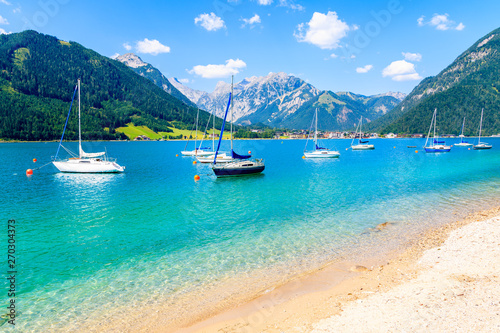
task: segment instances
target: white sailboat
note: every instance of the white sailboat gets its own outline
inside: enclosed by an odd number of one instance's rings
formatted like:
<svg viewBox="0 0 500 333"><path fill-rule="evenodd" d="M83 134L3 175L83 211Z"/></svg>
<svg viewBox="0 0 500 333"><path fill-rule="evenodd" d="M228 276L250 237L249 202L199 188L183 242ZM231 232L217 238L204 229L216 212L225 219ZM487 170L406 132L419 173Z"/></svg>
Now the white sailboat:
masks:
<svg viewBox="0 0 500 333"><path fill-rule="evenodd" d="M206 156L211 155L214 153L213 152L206 148L197 147L197 143L198 125L199 113L199 109L198 107L197 118L196 116L195 127L196 125L195 134L195 142L194 140L195 146L194 144L195 149L193 150L186 150L187 146L189 143L189 138L188 140L184 149L185 150L180 153L184 156Z"/></svg>
<svg viewBox="0 0 500 333"><path fill-rule="evenodd" d="M62 141L64 137L64 134L71 110L71 105L68 115L59 146L55 156L52 162L55 167L61 172L72 173L119 173L124 172L125 168L126 167L118 165L115 160L107 157L106 152L90 153L83 152L81 138L81 123L80 88L80 79L78 79L78 83L76 88L78 91L78 108L79 130L79 152L78 157L73 153L62 145ZM64 149L74 157L63 160L58 160L58 155L60 147Z"/></svg>
<svg viewBox="0 0 500 333"><path fill-rule="evenodd" d="M484 109L482 109L481 114L480 125L478 141L478 144L473 146L474 150L482 150L491 149L492 147L493 146L489 144L484 142L481 142L482 123L483 117L483 113Z"/></svg>
<svg viewBox="0 0 500 333"><path fill-rule="evenodd" d="M318 111L316 107L315 114L315 115L313 119L315 122L314 145L315 145L314 150L310 151L306 151L304 148L304 155L307 158L338 158L341 154L337 151L333 151L323 147L318 146L318 141L317 137L318 131L317 132L318 115ZM307 148L307 142L309 139L306 142L306 146L305 148Z"/></svg>
<svg viewBox="0 0 500 333"><path fill-rule="evenodd" d="M212 140L212 145L213 149L210 155L197 156L196 158L198 162L203 163L213 163L215 156L215 120L216 116L214 111L213 118ZM218 153L216 159L217 159L217 163L227 163L233 161L233 159L231 155L226 153ZM207 123L207 127L210 120L210 117ZM202 144L203 143L200 143L200 148ZM205 131L206 133L206 128Z"/></svg>
<svg viewBox="0 0 500 333"><path fill-rule="evenodd" d="M355 134L353 139L351 143L351 149L354 150L371 150L375 149L374 145L372 144L366 144L370 141L364 140L362 140L362 133L361 129L362 121L362 117L361 115L360 120L358 125L356 128ZM355 139L359 134L358 143L359 144L354 144ZM359 132L358 134L358 130L359 128Z"/></svg>
<svg viewBox="0 0 500 333"><path fill-rule="evenodd" d="M464 136L465 137L463 133L464 133L465 117L464 118L463 123L461 131L461 134L459 136L461 139L462 140L458 143L454 144L454 146L463 147L468 147L473 146L473 144L463 140Z"/></svg>
<svg viewBox="0 0 500 333"><path fill-rule="evenodd" d="M430 126L425 145L424 146L424 150L429 153L448 152L451 150L451 146L447 146L444 141L439 141L439 137L437 136L436 135L436 126L437 108L436 108L433 114L433 115ZM432 128L433 128L433 134L432 143L428 145L428 142Z"/></svg>

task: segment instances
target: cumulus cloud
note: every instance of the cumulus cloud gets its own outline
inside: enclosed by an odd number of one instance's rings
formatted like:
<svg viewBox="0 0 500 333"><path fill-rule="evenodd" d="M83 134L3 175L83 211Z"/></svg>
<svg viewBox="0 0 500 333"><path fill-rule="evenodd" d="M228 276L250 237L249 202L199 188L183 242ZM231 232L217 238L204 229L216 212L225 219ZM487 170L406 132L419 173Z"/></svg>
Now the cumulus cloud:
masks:
<svg viewBox="0 0 500 333"><path fill-rule="evenodd" d="M242 18L241 20L245 23L243 23L242 27L244 27L247 25L249 25L252 29L256 24L260 24L261 22L260 16L256 14L254 16L248 19Z"/></svg>
<svg viewBox="0 0 500 333"><path fill-rule="evenodd" d="M0 35L5 34L10 34L13 32L8 32L1 28L0 29Z"/></svg>
<svg viewBox="0 0 500 333"><path fill-rule="evenodd" d="M232 75L238 74L240 70L246 67L246 63L239 59L234 60L230 59L226 60L225 64L221 64L217 65L211 64L204 66L200 65L194 66L192 70L188 71L191 74L195 74L205 78L213 79L214 78L223 78L228 77Z"/></svg>
<svg viewBox="0 0 500 333"><path fill-rule="evenodd" d="M399 81L418 80L422 79L415 69L415 65L404 60L397 60L399 61L394 61L382 71L383 77L391 77L395 81Z"/></svg>
<svg viewBox="0 0 500 333"><path fill-rule="evenodd" d="M350 29L346 23L339 19L337 13L330 11L326 14L315 12L308 23L302 23L297 26L297 32L293 32L298 42L306 42L317 46L323 49L332 49L340 47L340 40L345 37Z"/></svg>
<svg viewBox="0 0 500 333"><path fill-rule="evenodd" d="M0 2L6 5L11 5L11 3L6 0L0 0Z"/></svg>
<svg viewBox="0 0 500 333"><path fill-rule="evenodd" d="M7 25L9 24L8 20L4 18L0 15L0 24Z"/></svg>
<svg viewBox="0 0 500 333"><path fill-rule="evenodd" d="M163 45L157 40L153 39L154 40L148 40L150 39L146 38L142 41L138 41L136 45L136 48L137 52L142 53L154 55L157 55L161 53L169 53L170 51L170 47Z"/></svg>
<svg viewBox="0 0 500 333"><path fill-rule="evenodd" d="M200 25L208 31L215 31L225 27L224 21L214 13L212 12L209 14L205 14L207 13L201 14L195 18L194 23Z"/></svg>
<svg viewBox="0 0 500 333"><path fill-rule="evenodd" d="M257 3L260 5L264 5L264 6L272 4L273 0L257 0Z"/></svg>
<svg viewBox="0 0 500 333"><path fill-rule="evenodd" d="M369 65L371 64L364 66L365 67L360 67L356 68L356 72L359 73L366 73L372 69L373 67L373 65Z"/></svg>
<svg viewBox="0 0 500 333"><path fill-rule="evenodd" d="M428 21L425 21L425 16L421 16L417 21L418 26L423 26L428 25L434 27L438 30L444 31L452 29L460 31L464 29L465 25L461 22L457 25L455 21L449 19L449 14L445 13L446 14L434 14L432 18Z"/></svg>
<svg viewBox="0 0 500 333"><path fill-rule="evenodd" d="M128 51L130 51L132 48L132 46L127 42L123 44L123 47Z"/></svg>
<svg viewBox="0 0 500 333"><path fill-rule="evenodd" d="M404 55L405 60L411 61L415 61L417 62L421 61L422 57L422 55L418 53L402 52L403 57Z"/></svg>

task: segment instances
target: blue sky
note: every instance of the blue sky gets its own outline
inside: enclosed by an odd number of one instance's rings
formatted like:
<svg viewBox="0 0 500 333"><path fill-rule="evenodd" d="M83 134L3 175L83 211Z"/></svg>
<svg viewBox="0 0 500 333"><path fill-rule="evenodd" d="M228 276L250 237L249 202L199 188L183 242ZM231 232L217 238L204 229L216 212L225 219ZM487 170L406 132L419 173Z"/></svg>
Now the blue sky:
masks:
<svg viewBox="0 0 500 333"><path fill-rule="evenodd" d="M75 41L108 57L129 52L133 52L162 71L166 77L176 77L189 87L211 92L218 81L230 82L230 75L235 74L235 82L253 76L263 76L271 72L284 72L297 76L322 90L345 91L369 95L392 91L410 92L424 77L436 75L478 39L500 26L500 0L465 1L453 0L316 1L294 0L193 0L189 1L69 0L0 0L0 33L19 32L30 28L68 41Z"/></svg>

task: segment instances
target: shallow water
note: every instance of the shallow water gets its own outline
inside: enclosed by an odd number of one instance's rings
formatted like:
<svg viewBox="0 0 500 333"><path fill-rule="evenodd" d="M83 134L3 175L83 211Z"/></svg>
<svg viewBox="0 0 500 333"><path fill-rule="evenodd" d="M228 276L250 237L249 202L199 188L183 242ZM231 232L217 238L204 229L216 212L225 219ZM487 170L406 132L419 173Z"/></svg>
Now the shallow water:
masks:
<svg viewBox="0 0 500 333"><path fill-rule="evenodd" d="M347 248L357 249L371 242L368 230L385 221L397 222L401 233L442 223L451 216L493 206L500 195L500 139L487 138L494 148L485 152L454 147L450 153L426 154L422 149L425 139L373 139L374 151L346 151L351 140L325 140L324 145L341 151L340 159L311 160L301 159L305 140L252 140L235 142L235 150L242 154L250 150L256 158L265 158L266 169L262 175L217 180L208 165L193 164L190 157L176 157L184 148L185 142L112 142L84 143L85 151L100 151L103 147L126 168L125 174L105 175L60 174L51 164L35 172L28 178L24 171L46 164L57 149L57 143L0 143L0 158L4 163L0 178L4 189L0 207L5 224L10 219L16 219L16 298L17 310L16 327L22 331L65 330L87 322L96 322L116 311L124 313L132 307L147 304L151 307L168 304L182 313L188 311L184 302L196 299L199 306L209 308L235 295L232 290L242 293L270 286L284 278L334 259ZM3 305L10 301L6 291L0 295ZM7 231L4 227L4 251L7 256ZM195 174L202 176L199 182L192 180ZM224 286L225 293L220 293L219 286Z"/></svg>

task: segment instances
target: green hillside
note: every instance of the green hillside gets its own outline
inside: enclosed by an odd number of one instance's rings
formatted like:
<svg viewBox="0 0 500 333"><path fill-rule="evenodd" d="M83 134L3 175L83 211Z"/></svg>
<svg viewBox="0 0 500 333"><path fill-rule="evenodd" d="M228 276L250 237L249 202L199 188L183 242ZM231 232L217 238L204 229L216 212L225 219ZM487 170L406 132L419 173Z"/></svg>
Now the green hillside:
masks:
<svg viewBox="0 0 500 333"><path fill-rule="evenodd" d="M124 134L115 132L115 129L132 123L136 126L146 126L155 132L171 132L170 128L174 122L176 128L191 128L196 118L197 108L190 107L168 94L149 80L138 75L121 63L103 56L75 42L61 41L54 37L30 31L14 34L0 35L0 138L14 140L54 140L60 137L77 80L81 79L82 130L84 139L103 139L126 138ZM68 123L67 139L77 139L77 118L75 114ZM200 114L200 123L205 124L210 114L203 111ZM217 126L222 122L218 119Z"/></svg>
<svg viewBox="0 0 500 333"><path fill-rule="evenodd" d="M479 40L461 55L450 65L435 77L426 78L392 111L370 124L367 129L376 130L383 133L426 133L428 129L434 109L438 110L437 122L440 134L459 134L463 118L466 117L465 135L477 135L481 110L484 107L483 134L488 135L500 133L500 92L500 29L496 29Z"/></svg>

